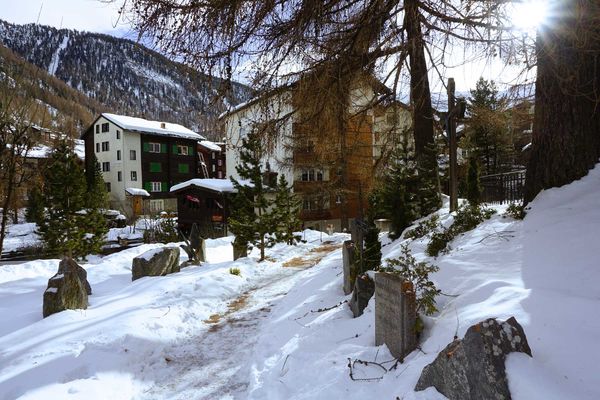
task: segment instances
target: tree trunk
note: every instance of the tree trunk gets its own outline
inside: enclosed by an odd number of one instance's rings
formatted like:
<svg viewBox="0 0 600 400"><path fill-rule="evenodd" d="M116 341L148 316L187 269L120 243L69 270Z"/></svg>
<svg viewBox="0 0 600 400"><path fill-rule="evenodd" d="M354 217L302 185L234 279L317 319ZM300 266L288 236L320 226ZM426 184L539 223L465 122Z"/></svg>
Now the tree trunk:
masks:
<svg viewBox="0 0 600 400"><path fill-rule="evenodd" d="M600 15L600 5L591 0L568 0L561 2L554 2L556 9L551 14L556 16L547 28L538 32L536 47L537 57L537 70L535 111L532 140L532 153L527 169L524 193L525 204L529 202L543 189L561 186L583 177L598 161L600 154L600 26L598 22Z"/></svg>
<svg viewBox="0 0 600 400"><path fill-rule="evenodd" d="M406 30L409 50L410 84L411 101L413 109L413 129L416 161L419 167L419 174L423 174L421 180L431 187L431 193L427 193L424 198L420 199L422 215L429 214L442 204L439 196L440 190L440 185L437 162L437 155L435 150L433 116L427 66L424 50L424 43L420 23L421 16L418 5L419 0L405 0L405 10L404 25Z"/></svg>
<svg viewBox="0 0 600 400"><path fill-rule="evenodd" d="M11 203L12 198L14 189L14 185L12 183L14 176L14 168L11 167L8 176L6 191L2 206L2 216L0 226L0 256L3 249L3 245L6 234L7 224L9 216L9 207Z"/></svg>

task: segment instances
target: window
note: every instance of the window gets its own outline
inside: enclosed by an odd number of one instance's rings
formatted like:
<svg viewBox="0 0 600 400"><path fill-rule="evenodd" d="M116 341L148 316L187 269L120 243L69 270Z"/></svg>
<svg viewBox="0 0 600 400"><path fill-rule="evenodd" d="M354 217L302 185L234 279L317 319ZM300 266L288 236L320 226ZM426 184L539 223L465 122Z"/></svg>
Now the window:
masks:
<svg viewBox="0 0 600 400"><path fill-rule="evenodd" d="M322 196L317 196L313 197L304 198L303 201L302 206L304 210L310 211L323 210L329 209L329 199Z"/></svg>
<svg viewBox="0 0 600 400"><path fill-rule="evenodd" d="M153 213L158 213L164 210L164 200L160 199L149 200L149 204L150 212Z"/></svg>
<svg viewBox="0 0 600 400"><path fill-rule="evenodd" d="M121 151L119 150L117 150L117 160L120 161L121 159Z"/></svg>
<svg viewBox="0 0 600 400"><path fill-rule="evenodd" d="M100 143L98 143L100 142L96 143L96 152L100 152Z"/></svg>
<svg viewBox="0 0 600 400"><path fill-rule="evenodd" d="M324 171L320 169L314 169L310 168L312 169L304 169L302 170L300 180L305 182L310 181L323 181L324 179Z"/></svg>
<svg viewBox="0 0 600 400"><path fill-rule="evenodd" d="M107 172L110 171L110 163L108 162L103 162L102 165L102 170L103 172Z"/></svg>
<svg viewBox="0 0 600 400"><path fill-rule="evenodd" d="M137 171L131 171L130 174L130 180L133 181L137 181Z"/></svg>
<svg viewBox="0 0 600 400"><path fill-rule="evenodd" d="M109 151L109 143L107 140L106 142L102 142L102 151Z"/></svg>
<svg viewBox="0 0 600 400"><path fill-rule="evenodd" d="M212 168L212 172L216 172L216 167L213 163Z"/></svg>
<svg viewBox="0 0 600 400"><path fill-rule="evenodd" d="M96 126L96 133L97 135L100 131L100 126L98 123Z"/></svg>
<svg viewBox="0 0 600 400"><path fill-rule="evenodd" d="M218 163L217 161L218 166L222 166L222 159L218 159Z"/></svg>
<svg viewBox="0 0 600 400"><path fill-rule="evenodd" d="M154 153L160 153L161 151L161 147L160 143L155 143L151 142L149 143L148 144L148 151Z"/></svg>
<svg viewBox="0 0 600 400"><path fill-rule="evenodd" d="M217 173L217 177L218 179L222 179L223 178L223 174L222 171L218 171Z"/></svg>
<svg viewBox="0 0 600 400"><path fill-rule="evenodd" d="M188 147L186 146L181 145L177 145L177 154L180 155L188 155Z"/></svg>
<svg viewBox="0 0 600 400"><path fill-rule="evenodd" d="M212 154L212 159L214 160L216 157L216 153L214 152L210 153Z"/></svg>
<svg viewBox="0 0 600 400"><path fill-rule="evenodd" d="M118 171L117 174L117 179L120 183L122 180L122 171Z"/></svg>
<svg viewBox="0 0 600 400"><path fill-rule="evenodd" d="M111 192L111 186L110 182L106 182L105 184L106 190L107 192Z"/></svg>
<svg viewBox="0 0 600 400"><path fill-rule="evenodd" d="M151 182L151 192L161 192L162 188L162 183L160 182Z"/></svg>
<svg viewBox="0 0 600 400"><path fill-rule="evenodd" d="M103 123L101 129L103 133L108 132L109 132L109 123Z"/></svg>
<svg viewBox="0 0 600 400"><path fill-rule="evenodd" d="M150 172L161 172L161 163L157 162L150 162L150 164L149 168Z"/></svg>
<svg viewBox="0 0 600 400"><path fill-rule="evenodd" d="M130 150L130 160L136 160L136 151L134 150Z"/></svg>
<svg viewBox="0 0 600 400"><path fill-rule="evenodd" d="M178 164L178 172L181 173L189 173L189 164Z"/></svg>
<svg viewBox="0 0 600 400"><path fill-rule="evenodd" d="M120 131L118 130L116 130L116 139L119 140L120 138Z"/></svg>

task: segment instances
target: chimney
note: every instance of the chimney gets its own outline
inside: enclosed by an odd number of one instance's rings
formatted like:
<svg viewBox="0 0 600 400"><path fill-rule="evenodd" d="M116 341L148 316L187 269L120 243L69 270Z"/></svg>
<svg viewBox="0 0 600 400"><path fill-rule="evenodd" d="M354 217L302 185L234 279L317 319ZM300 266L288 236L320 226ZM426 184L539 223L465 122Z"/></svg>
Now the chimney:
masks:
<svg viewBox="0 0 600 400"><path fill-rule="evenodd" d="M165 122L161 122L161 124L160 125L162 129L166 129L166 123Z"/></svg>

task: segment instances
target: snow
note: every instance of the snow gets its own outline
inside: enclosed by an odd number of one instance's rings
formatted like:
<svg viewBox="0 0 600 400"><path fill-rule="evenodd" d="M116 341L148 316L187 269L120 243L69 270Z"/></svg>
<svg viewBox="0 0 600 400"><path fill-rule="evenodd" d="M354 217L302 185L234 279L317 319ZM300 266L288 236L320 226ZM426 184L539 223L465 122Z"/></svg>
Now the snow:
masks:
<svg viewBox="0 0 600 400"><path fill-rule="evenodd" d="M138 188L126 188L125 191L129 194L133 196L139 196L150 197L150 195L146 190Z"/></svg>
<svg viewBox="0 0 600 400"><path fill-rule="evenodd" d="M212 151L218 152L222 151L221 147L215 143L211 141L205 140L199 142L200 145Z"/></svg>
<svg viewBox="0 0 600 400"><path fill-rule="evenodd" d="M184 138L198 141L206 139L204 137L181 125L177 124L158 121L152 121L135 117L125 116L108 113L102 113L103 117L119 126L125 130L137 131L159 135ZM166 128L161 128L163 123Z"/></svg>
<svg viewBox="0 0 600 400"><path fill-rule="evenodd" d="M48 145L42 144L38 144L30 149L27 153L27 158L48 158L52 151L52 147ZM74 151L76 155L79 159L84 160L85 158L85 146L84 141L79 139L74 139Z"/></svg>
<svg viewBox="0 0 600 400"><path fill-rule="evenodd" d="M69 36L65 34L62 41L53 55L50 63L48 67L48 73L51 75L55 75L56 71L57 71L60 59L60 53L68 46L69 40Z"/></svg>
<svg viewBox="0 0 600 400"><path fill-rule="evenodd" d="M170 192L175 192L187 188L196 186L197 187L214 191L220 193L235 193L236 191L231 180L227 179L212 179L214 178L202 179L197 178L186 181L180 183L171 187ZM249 183L242 181L241 184L245 185L249 185Z"/></svg>
<svg viewBox="0 0 600 400"><path fill-rule="evenodd" d="M454 239L449 253L433 259L423 253L429 239L391 241L382 233L384 259L399 256L403 242L409 245L415 257L441 267L431 278L445 295L438 297L439 312L424 319L425 327L420 347L392 370L393 359L385 346L374 346L375 300L371 300L363 316L353 319L342 290L340 245L349 235L304 231L305 242L295 247L279 244L267 250L267 260L259 263L256 248L249 257L232 262L231 237L206 241L208 262L165 277L148 277L131 282L131 258L164 247L160 244L144 245L104 257L92 257L84 264L93 290L88 309L63 312L41 319L41 299L48 279L56 273L58 260L42 260L0 267L0 310L4 316L0 329L0 394L9 399L67 398L72 399L262 399L444 399L433 387L420 393L412 391L421 372L456 335L462 337L470 325L492 316L504 320L513 315L522 324L534 357L515 353L508 355L506 368L513 400L600 399L597 361L600 357L597 339L600 333L600 272L597 261L598 229L600 222L600 167L596 167L589 175L569 185L545 191L536 198L523 222L502 215L507 206L496 206L498 213L474 230ZM376 361L387 368L356 365L355 376L381 379L359 382L349 379L348 360ZM453 222L446 205L438 213L443 226ZM240 268L240 276L229 274L229 268ZM294 268L298 260L308 261L304 266Z"/></svg>

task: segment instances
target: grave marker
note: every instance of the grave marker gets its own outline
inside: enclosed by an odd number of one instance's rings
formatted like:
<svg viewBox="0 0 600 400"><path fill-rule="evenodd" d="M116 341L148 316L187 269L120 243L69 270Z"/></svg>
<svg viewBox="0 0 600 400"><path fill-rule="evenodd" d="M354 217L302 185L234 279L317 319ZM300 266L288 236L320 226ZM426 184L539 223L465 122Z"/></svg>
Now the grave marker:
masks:
<svg viewBox="0 0 600 400"><path fill-rule="evenodd" d="M378 272L375 276L375 296L376 300L375 313L375 327L376 345L386 344L393 356L401 360L416 348L417 343L415 330L416 316L416 299L412 283L405 280L397 274Z"/></svg>

